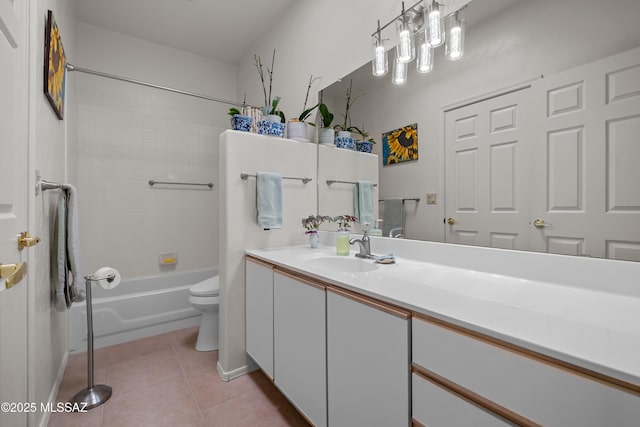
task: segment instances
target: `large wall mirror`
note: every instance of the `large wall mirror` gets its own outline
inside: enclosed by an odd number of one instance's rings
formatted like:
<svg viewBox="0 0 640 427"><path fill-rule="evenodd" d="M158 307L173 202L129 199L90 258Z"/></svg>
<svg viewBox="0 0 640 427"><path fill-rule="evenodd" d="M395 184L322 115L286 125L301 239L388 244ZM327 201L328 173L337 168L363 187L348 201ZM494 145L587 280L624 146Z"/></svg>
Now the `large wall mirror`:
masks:
<svg viewBox="0 0 640 427"><path fill-rule="evenodd" d="M352 107L352 126L363 127L377 142L373 151L380 156L379 177L380 218L384 218L386 199L404 199L402 217L404 238L566 254L640 261L640 64L640 30L634 17L640 16L640 3L635 0L616 0L612 2L569 0L560 2L548 0L473 0L462 13L467 24L463 59L456 61L444 60L444 47L436 48L434 71L420 75L411 62L407 82L401 86L390 82L394 50L389 50L390 73L382 77L372 77L370 62L322 90L322 97L336 115L335 124L341 122L347 88L352 83L352 95L362 95ZM417 123L418 160L382 166L382 133Z"/></svg>

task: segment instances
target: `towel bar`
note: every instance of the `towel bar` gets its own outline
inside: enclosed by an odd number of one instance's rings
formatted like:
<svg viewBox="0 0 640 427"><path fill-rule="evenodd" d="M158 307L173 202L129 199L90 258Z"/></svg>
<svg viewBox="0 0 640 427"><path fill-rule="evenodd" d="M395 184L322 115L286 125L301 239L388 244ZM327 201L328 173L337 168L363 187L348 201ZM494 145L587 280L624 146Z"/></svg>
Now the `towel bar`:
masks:
<svg viewBox="0 0 640 427"><path fill-rule="evenodd" d="M355 184L357 184L357 182L350 181L336 180L326 180L326 183L327 185L331 185L335 183ZM379 185L375 183L374 182L373 186L376 187Z"/></svg>
<svg viewBox="0 0 640 427"><path fill-rule="evenodd" d="M202 186L206 186L210 188L213 188L214 184L210 182L208 183L195 183L183 182L179 182L161 181L149 180L148 182L150 186L154 186L156 184L177 185L181 185Z"/></svg>
<svg viewBox="0 0 640 427"><path fill-rule="evenodd" d="M414 198L403 198L401 199L403 203L406 201L413 201L420 202L421 198L420 197L416 197ZM384 202L391 199L379 199L379 202Z"/></svg>
<svg viewBox="0 0 640 427"><path fill-rule="evenodd" d="M291 177L283 176L282 179L289 180L299 180L306 184L311 181L312 181L312 179L307 177ZM243 172L240 174L240 178L245 181L247 181L249 177L256 177L256 175L254 174L250 174Z"/></svg>

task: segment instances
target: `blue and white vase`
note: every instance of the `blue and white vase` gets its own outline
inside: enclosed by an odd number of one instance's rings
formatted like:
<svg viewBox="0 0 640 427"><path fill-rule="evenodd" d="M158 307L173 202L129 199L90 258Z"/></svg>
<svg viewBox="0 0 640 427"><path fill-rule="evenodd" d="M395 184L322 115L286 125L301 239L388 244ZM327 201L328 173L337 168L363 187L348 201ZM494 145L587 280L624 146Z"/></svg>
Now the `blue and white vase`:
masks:
<svg viewBox="0 0 640 427"><path fill-rule="evenodd" d="M266 120L259 120L258 123L258 134L265 135L284 137L285 125L284 123Z"/></svg>
<svg viewBox="0 0 640 427"><path fill-rule="evenodd" d="M356 146L356 149L358 152L371 153L373 148L373 143L369 141L357 141L355 142Z"/></svg>
<svg viewBox="0 0 640 427"><path fill-rule="evenodd" d="M354 147L354 140L351 135L351 132L347 131L339 131L335 139L335 144L337 148L353 149Z"/></svg>
<svg viewBox="0 0 640 427"><path fill-rule="evenodd" d="M251 130L252 118L253 117L236 114L231 117L231 125L233 130L243 131L248 132Z"/></svg>

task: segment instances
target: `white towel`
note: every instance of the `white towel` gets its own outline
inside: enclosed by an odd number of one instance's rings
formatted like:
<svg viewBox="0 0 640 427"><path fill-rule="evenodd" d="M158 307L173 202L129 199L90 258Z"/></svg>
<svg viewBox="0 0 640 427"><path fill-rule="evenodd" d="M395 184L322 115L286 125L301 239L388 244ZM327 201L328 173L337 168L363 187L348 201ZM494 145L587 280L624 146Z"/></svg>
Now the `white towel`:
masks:
<svg viewBox="0 0 640 427"><path fill-rule="evenodd" d="M63 311L71 307L71 302L80 302L85 300L85 290L80 268L80 248L77 203L77 193L75 187L69 184L64 184L60 189L59 193L54 236L55 258L52 263L53 276L55 281L55 306L58 311Z"/></svg>
<svg viewBox="0 0 640 427"><path fill-rule="evenodd" d="M257 221L259 226L265 230L274 229L281 229L283 226L283 209L282 186L282 176L276 173L262 172L256 172Z"/></svg>
<svg viewBox="0 0 640 427"><path fill-rule="evenodd" d="M354 187L354 215L358 218L360 223L364 225L373 225L373 184L371 181L363 180L358 180L356 185Z"/></svg>

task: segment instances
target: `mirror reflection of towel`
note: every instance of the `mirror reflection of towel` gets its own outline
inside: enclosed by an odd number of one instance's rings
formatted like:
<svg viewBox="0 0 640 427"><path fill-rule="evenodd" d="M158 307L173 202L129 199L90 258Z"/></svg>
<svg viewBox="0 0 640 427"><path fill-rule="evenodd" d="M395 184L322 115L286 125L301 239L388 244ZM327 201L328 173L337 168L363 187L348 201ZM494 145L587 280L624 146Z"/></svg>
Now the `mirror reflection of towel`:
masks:
<svg viewBox="0 0 640 427"><path fill-rule="evenodd" d="M354 216L357 217L362 225L373 225L373 182L364 180L358 180L357 184L354 187Z"/></svg>
<svg viewBox="0 0 640 427"><path fill-rule="evenodd" d="M400 228L400 233L393 233L396 234L402 234L403 232L402 228L403 216L403 203L402 199L385 199L384 203L383 224L383 236L388 237L391 230Z"/></svg>
<svg viewBox="0 0 640 427"><path fill-rule="evenodd" d="M260 227L265 230L274 229L281 229L283 225L283 209L282 186L282 177L280 174L267 172L256 172L257 221Z"/></svg>

